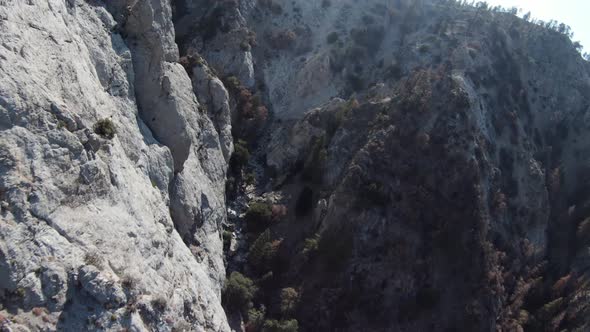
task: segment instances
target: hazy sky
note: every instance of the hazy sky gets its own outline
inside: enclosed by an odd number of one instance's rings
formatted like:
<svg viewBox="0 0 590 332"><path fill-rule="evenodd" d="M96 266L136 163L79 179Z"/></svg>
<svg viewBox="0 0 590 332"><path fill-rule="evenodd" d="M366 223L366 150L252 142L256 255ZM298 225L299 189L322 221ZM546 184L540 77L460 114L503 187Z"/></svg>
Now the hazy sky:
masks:
<svg viewBox="0 0 590 332"><path fill-rule="evenodd" d="M500 5L504 7L517 7L523 9L523 14L530 10L532 17L545 21L554 20L569 25L574 33L573 41L580 41L586 51L590 50L590 0L486 0L491 5Z"/></svg>

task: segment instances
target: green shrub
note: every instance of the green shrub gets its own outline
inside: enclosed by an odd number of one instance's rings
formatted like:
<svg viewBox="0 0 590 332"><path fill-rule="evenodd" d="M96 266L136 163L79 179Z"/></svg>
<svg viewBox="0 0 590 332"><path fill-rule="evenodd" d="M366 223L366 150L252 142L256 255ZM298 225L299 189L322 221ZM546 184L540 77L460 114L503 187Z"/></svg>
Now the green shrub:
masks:
<svg viewBox="0 0 590 332"><path fill-rule="evenodd" d="M256 271L261 273L269 271L274 260L276 256L278 245L280 245L280 242L276 243L272 241L272 238L269 230L266 230L256 239L250 248L248 255L248 262L251 268Z"/></svg>
<svg viewBox="0 0 590 332"><path fill-rule="evenodd" d="M223 231L223 233L222 235L224 248L228 249L230 246L233 235L231 231Z"/></svg>
<svg viewBox="0 0 590 332"><path fill-rule="evenodd" d="M284 288L281 290L280 297L281 302L280 307L281 311L284 315L288 315L292 314L295 310L299 301L299 295L297 291L293 288Z"/></svg>
<svg viewBox="0 0 590 332"><path fill-rule="evenodd" d="M246 174L244 180L246 184L251 185L255 185L256 183L256 174L253 172L251 172Z"/></svg>
<svg viewBox="0 0 590 332"><path fill-rule="evenodd" d="M339 37L338 33L337 32L333 32L329 34L328 34L327 38L327 42L328 44L332 44L338 41Z"/></svg>
<svg viewBox="0 0 590 332"><path fill-rule="evenodd" d="M230 163L233 168L237 170L242 168L248 164L250 157L250 153L247 146L246 142L242 140L238 140L234 145L234 152L232 155Z"/></svg>
<svg viewBox="0 0 590 332"><path fill-rule="evenodd" d="M237 77L235 76L229 76L224 79L224 83L228 90L236 92L241 86L241 83Z"/></svg>
<svg viewBox="0 0 590 332"><path fill-rule="evenodd" d="M320 237L319 234L315 234L314 236L309 238L305 239L304 243L304 247L302 253L307 256L308 256L314 253L318 250L319 241Z"/></svg>
<svg viewBox="0 0 590 332"><path fill-rule="evenodd" d="M192 76L193 68L197 66L203 66L205 62L203 58L199 55L197 54L193 54L195 55L189 55L183 56L179 58L179 62L185 69L189 75L190 76Z"/></svg>
<svg viewBox="0 0 590 332"><path fill-rule="evenodd" d="M21 299L25 297L26 295L26 289L22 287L20 287L16 289L14 294L19 298Z"/></svg>
<svg viewBox="0 0 590 332"><path fill-rule="evenodd" d="M566 302L564 298L559 298L555 300L544 305L543 306L539 311L539 315L541 319L548 321L554 318L564 307Z"/></svg>
<svg viewBox="0 0 590 332"><path fill-rule="evenodd" d="M298 322L294 318L290 320L283 320L279 321L275 320L265 320L262 331L265 332L298 332Z"/></svg>
<svg viewBox="0 0 590 332"><path fill-rule="evenodd" d="M223 290L222 299L226 307L232 310L237 310L244 311L247 309L255 294L257 289L253 281L245 276L238 272L232 272L230 276L226 281L225 286Z"/></svg>
<svg viewBox="0 0 590 332"><path fill-rule="evenodd" d="M265 309L263 305L260 309L257 309L253 308L248 311L247 318L248 319L246 331L259 331L262 327L264 323L265 313Z"/></svg>
<svg viewBox="0 0 590 332"><path fill-rule="evenodd" d="M247 224L248 230L254 232L261 231L268 227L272 220L272 205L267 203L261 202L251 202L249 208L245 215L245 219Z"/></svg>
<svg viewBox="0 0 590 332"><path fill-rule="evenodd" d="M99 120L95 123L95 124L93 128L95 133L106 139L113 139L116 133L116 128L114 124L111 119L107 118Z"/></svg>

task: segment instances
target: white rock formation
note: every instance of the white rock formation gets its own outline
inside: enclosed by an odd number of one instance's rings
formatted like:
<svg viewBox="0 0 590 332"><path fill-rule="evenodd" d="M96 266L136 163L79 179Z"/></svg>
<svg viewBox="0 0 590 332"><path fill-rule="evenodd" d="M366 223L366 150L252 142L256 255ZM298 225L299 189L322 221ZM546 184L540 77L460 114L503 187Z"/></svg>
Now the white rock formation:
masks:
<svg viewBox="0 0 590 332"><path fill-rule="evenodd" d="M109 5L78 0L17 1L0 1L0 281L0 297L6 311L1 312L15 329L19 322L33 330L81 331L94 329L143 331L152 330L166 331L182 325L196 331L229 331L226 318L220 303L221 281L225 276L219 227L225 218L224 186L227 161L233 147L227 143L228 123L222 121L223 150L214 123L201 112L187 73L176 61L178 57L168 0L109 1ZM94 133L93 127L99 119L110 119L117 129L114 138L106 139ZM215 120L230 116L217 114Z"/></svg>

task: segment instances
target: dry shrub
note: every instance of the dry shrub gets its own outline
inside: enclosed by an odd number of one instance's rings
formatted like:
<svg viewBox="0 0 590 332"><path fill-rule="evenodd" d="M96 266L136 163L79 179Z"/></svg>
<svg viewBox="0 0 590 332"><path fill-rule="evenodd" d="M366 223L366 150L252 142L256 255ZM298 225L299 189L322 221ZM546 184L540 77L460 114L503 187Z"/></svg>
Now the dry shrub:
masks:
<svg viewBox="0 0 590 332"><path fill-rule="evenodd" d="M498 189L493 195L493 207L496 212L499 213L506 211L507 207L506 199L506 195Z"/></svg>
<svg viewBox="0 0 590 332"><path fill-rule="evenodd" d="M552 287L552 292L554 295L554 297L559 297L563 296L567 288L570 284L571 279L571 275L569 274L565 276L556 281Z"/></svg>
<svg viewBox="0 0 590 332"><path fill-rule="evenodd" d="M280 220L287 215L287 208L286 206L281 204L281 205L276 204L272 206L272 217L273 222L276 222Z"/></svg>
<svg viewBox="0 0 590 332"><path fill-rule="evenodd" d="M202 57L198 55L187 55L179 58L179 62L185 69L189 75L190 76L192 76L192 69L197 66L201 66L205 63Z"/></svg>
<svg viewBox="0 0 590 332"><path fill-rule="evenodd" d="M273 48L281 50L288 49L294 45L297 38L297 34L291 30L284 30L278 32L272 33L269 37L269 43Z"/></svg>
<svg viewBox="0 0 590 332"><path fill-rule="evenodd" d="M401 84L396 91L396 95L398 98L402 109L407 112L416 111L423 113L427 111L431 104L433 87L432 82L435 77L434 73L429 70L419 70L412 75Z"/></svg>

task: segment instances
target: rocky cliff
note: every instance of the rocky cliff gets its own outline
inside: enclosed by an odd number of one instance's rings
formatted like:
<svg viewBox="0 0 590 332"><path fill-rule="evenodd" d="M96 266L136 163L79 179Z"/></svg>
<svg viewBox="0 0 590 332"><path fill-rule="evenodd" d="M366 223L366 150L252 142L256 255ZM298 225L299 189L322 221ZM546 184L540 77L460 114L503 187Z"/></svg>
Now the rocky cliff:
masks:
<svg viewBox="0 0 590 332"><path fill-rule="evenodd" d="M33 330L162 330L191 327L195 330L228 331L228 326L220 301L222 282L225 278L220 228L225 219L225 173L232 148L223 119L229 116L229 110L220 109L218 114L207 114L197 98L190 77L178 61L178 48L175 43L171 8L168 1L60 1L1 1L0 6L0 67L2 79L0 97L1 202L0 296L3 304L2 323L14 329L21 324ZM203 98L212 98L217 104L227 102L227 91L212 80Z"/></svg>
<svg viewBox="0 0 590 332"><path fill-rule="evenodd" d="M453 1L113 0L0 1L0 328L15 331L233 331L534 331L587 330L590 227L588 195L590 68L561 29L522 20L503 10L461 5Z"/></svg>

